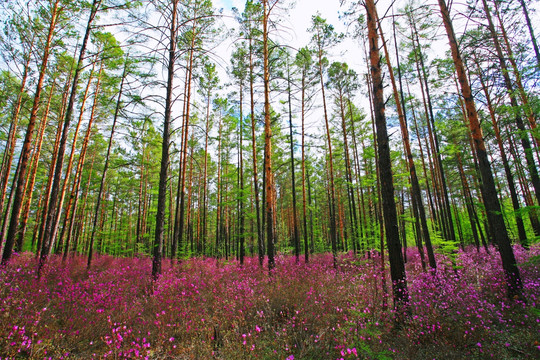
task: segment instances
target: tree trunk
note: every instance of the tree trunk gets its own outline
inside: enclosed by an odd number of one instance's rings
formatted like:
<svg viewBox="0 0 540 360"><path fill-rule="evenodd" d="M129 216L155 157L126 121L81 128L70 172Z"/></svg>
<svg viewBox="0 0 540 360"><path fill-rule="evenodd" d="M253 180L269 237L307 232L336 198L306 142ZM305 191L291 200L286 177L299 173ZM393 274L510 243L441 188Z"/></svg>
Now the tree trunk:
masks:
<svg viewBox="0 0 540 360"><path fill-rule="evenodd" d="M337 268L337 232L336 209L335 201L336 197L334 176L333 157L332 145L327 107L325 93L325 88L323 76L323 55L322 50L319 44L318 54L318 61L319 79L321 87L321 91L323 106L328 152L329 176L329 185L330 197L329 201L330 227L330 236L332 248L333 262L334 267ZM318 33L317 36L321 36ZM320 44L320 41L317 42Z"/></svg>
<svg viewBox="0 0 540 360"><path fill-rule="evenodd" d="M100 185L97 196L94 214L94 220L90 237L90 247L87 262L87 269L90 269L92 261L93 247L94 239L96 231L97 219L102 199L103 192L107 178L107 174L109 166L114 134L122 103L121 102L125 80L127 74L128 60L129 55L127 55L125 61L115 109L108 145L104 166L103 173L101 177ZM99 74L98 83L96 86L96 98L97 96L97 91L99 87L99 81L101 77ZM91 120L94 118L91 115ZM92 125L89 122L89 127Z"/></svg>
<svg viewBox="0 0 540 360"><path fill-rule="evenodd" d="M287 73L288 89L287 87L288 95L289 117L289 129L290 151L291 180L292 203L293 207L292 221L293 231L293 235L295 251L296 262L299 263L300 251L300 245L298 225L297 214L296 184L294 158L294 141L293 136L292 113L291 85L290 72L290 67L291 66L287 65L288 75Z"/></svg>
<svg viewBox="0 0 540 360"><path fill-rule="evenodd" d="M390 149L389 145L385 114L385 104L383 92L383 88L377 32L377 18L375 5L373 0L366 0L366 4L370 61L370 69L373 85L372 89L375 120L377 131L377 141L379 158L380 186L383 205L384 226L389 255L391 277L393 285L394 307L400 308L408 303L408 296L406 276L401 249L394 193L393 179L391 165Z"/></svg>
<svg viewBox="0 0 540 360"><path fill-rule="evenodd" d="M259 189L258 180L257 159L256 138L256 134L255 130L256 126L255 113L254 84L254 72L252 39L250 37L249 42L249 60L250 62L249 67L250 89L250 110L251 124L252 146L253 175L254 193L256 213L258 249L258 257L260 266L263 266L264 254L264 249L263 232L261 220L260 208Z"/></svg>
<svg viewBox="0 0 540 360"><path fill-rule="evenodd" d="M536 38L534 33L532 24L530 19L528 10L526 6L525 0L519 0L522 9L524 14L531 39L535 53L537 62L537 66L540 68L540 53Z"/></svg>
<svg viewBox="0 0 540 360"><path fill-rule="evenodd" d="M10 260L15 242L19 223L19 218L22 206L24 194L24 188L26 177L26 172L30 155L32 139L38 113L43 85L47 69L48 61L55 28L59 12L59 0L56 0L51 11L51 19L46 42L43 51L43 55L35 92L33 104L19 161L20 163L19 173L16 182L15 192L7 236L2 256L1 264L5 264Z"/></svg>
<svg viewBox="0 0 540 360"><path fill-rule="evenodd" d="M71 91L64 119L64 124L58 150L57 160L55 165L53 181L49 198L47 216L43 238L42 249L38 266L38 276L40 276L42 268L47 259L51 247L56 215L57 203L61 180L62 182L63 162L68 135L69 133L71 120L75 104L75 100L78 90L79 77L83 67L83 63L87 48L88 42L92 29L92 25L96 15L97 11L101 4L101 0L93 0L91 9L80 50L77 64L73 78L73 82L71 87Z"/></svg>
<svg viewBox="0 0 540 360"><path fill-rule="evenodd" d="M495 117L495 112L492 103L490 95L483 76L481 68L475 57L474 59L478 69L478 74L486 100L488 109L490 116L502 161L514 211L514 215L518 232L519 241L524 248L528 248L529 245L520 209L520 205L514 181L514 177L510 168L510 167L497 121Z"/></svg>
<svg viewBox="0 0 540 360"><path fill-rule="evenodd" d="M268 0L263 0L263 63L264 97L265 101L264 106L264 110L265 126L264 130L265 134L265 177L266 199L266 220L267 242L268 267L270 272L275 267L274 252L274 245L277 239L274 227L274 179L272 169L272 138L270 106L270 85L269 62L268 31L268 25L270 12L268 9Z"/></svg>
<svg viewBox="0 0 540 360"><path fill-rule="evenodd" d="M513 85L509 75L509 70L508 70L502 48L497 35L486 0L482 0L486 17L488 21L488 26L497 54L501 71L513 111L516 124L519 131L520 140L525 153L525 157L538 203L540 204L540 179L536 165L533 156L533 152L526 129L520 114L520 109L516 97Z"/></svg>
<svg viewBox="0 0 540 360"><path fill-rule="evenodd" d="M82 122L91 82L94 74L94 66L91 71L85 91L82 100L80 112L73 139L70 156L68 162L64 182L60 194L60 199L58 202L58 207L56 211L56 218L53 225L53 231L51 236L52 240L49 251L55 247L53 245L56 240L61 213L63 208L66 190L68 185L72 170L78 136ZM96 85L94 102L89 122L91 124L95 115L95 109L97 106L97 101L102 72L103 70L103 62L101 62L100 69L98 75L98 80ZM61 240L58 244L60 249L62 245Z"/></svg>
<svg viewBox="0 0 540 360"><path fill-rule="evenodd" d="M170 133L174 85L173 85L176 55L177 36L178 31L177 26L177 14L178 0L173 0L170 23L169 44L167 64L167 81L165 103L164 123L162 145L162 157L160 167L160 174L158 196L158 201L156 219L156 227L153 248L152 275L153 279L157 280L162 271L163 244L167 187L169 159Z"/></svg>
<svg viewBox="0 0 540 360"><path fill-rule="evenodd" d="M23 101L23 96L25 91L26 83L28 77L29 67L31 56L28 56L24 67L23 75L21 81L21 87L13 110L13 114L11 118L10 127L2 160L2 165L0 173L0 216L2 216L4 209L4 203L7 191L7 187L9 180L15 148L19 116ZM4 231L2 231L2 235L0 237L0 249L3 242L3 237ZM5 211L9 213L9 206Z"/></svg>
<svg viewBox="0 0 540 360"><path fill-rule="evenodd" d="M488 220L501 256L503 266L506 276L509 297L521 297L522 285L520 275L502 215L500 204L498 199L490 165L485 146L476 108L471 90L458 46L449 12L445 0L438 0L444 24L451 49L452 55L465 105L478 159L483 186L483 198Z"/></svg>
<svg viewBox="0 0 540 360"><path fill-rule="evenodd" d="M47 126L50 107L55 87L55 83L52 84L49 97L40 126L38 131L38 135L36 139L36 144L34 144L33 159L30 168L31 170L25 184L25 202L21 220L20 223L17 244L17 248L20 252L23 249L24 239L28 219L33 195L39 161L43 140L44 133Z"/></svg>
<svg viewBox="0 0 540 360"><path fill-rule="evenodd" d="M239 254L240 264L243 265L244 263L245 251L245 237L244 232L245 228L244 205L244 191L243 148L243 121L244 123L243 114L243 87L241 82L239 91L240 95L239 108L239 150L238 148L239 156L239 186L240 190L239 201L239 236L240 240L239 247Z"/></svg>
<svg viewBox="0 0 540 360"><path fill-rule="evenodd" d="M395 100L405 152L412 190L412 195L415 199L416 206L420 217L421 231L427 251L430 268L434 270L436 269L436 262L427 223L425 211L423 203L421 191L417 175L413 156L410 144L408 128L405 116L395 79L393 70L389 59L390 59L380 22L378 21L379 32L383 46L385 56L392 86L394 99Z"/></svg>
<svg viewBox="0 0 540 360"><path fill-rule="evenodd" d="M305 71L302 71L301 100L301 141L302 163L302 202L303 212L304 248L304 252L305 262L308 263L309 261L308 228L307 224L306 197L306 181L305 146L305 99L306 77Z"/></svg>

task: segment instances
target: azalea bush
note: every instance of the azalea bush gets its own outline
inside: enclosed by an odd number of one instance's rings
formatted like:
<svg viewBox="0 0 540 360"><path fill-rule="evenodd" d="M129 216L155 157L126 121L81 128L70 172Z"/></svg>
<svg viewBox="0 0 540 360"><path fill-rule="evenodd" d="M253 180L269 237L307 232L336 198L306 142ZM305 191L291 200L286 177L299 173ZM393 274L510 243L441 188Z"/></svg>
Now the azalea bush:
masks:
<svg viewBox="0 0 540 360"><path fill-rule="evenodd" d="M540 356L540 249L537 245L530 250L515 249L523 280L523 299L508 299L500 260L495 250L488 254L471 249L458 254L456 263L439 254L437 272L423 272L417 252L409 250L407 268L410 302L404 314L398 314L393 309L388 269L383 270L377 253L365 258L343 253L334 269L331 254L315 255L308 264L295 262L295 257L280 255L272 273L260 267L257 258L248 258L242 267L234 260L195 258L172 265L164 262L164 274L156 281L151 281L151 259L98 257L91 270L87 272L85 258L75 257L62 264L61 258L51 257L40 279L36 278L36 263L32 254L21 254L0 271L0 359L127 359L392 359L463 358L528 359Z"/></svg>

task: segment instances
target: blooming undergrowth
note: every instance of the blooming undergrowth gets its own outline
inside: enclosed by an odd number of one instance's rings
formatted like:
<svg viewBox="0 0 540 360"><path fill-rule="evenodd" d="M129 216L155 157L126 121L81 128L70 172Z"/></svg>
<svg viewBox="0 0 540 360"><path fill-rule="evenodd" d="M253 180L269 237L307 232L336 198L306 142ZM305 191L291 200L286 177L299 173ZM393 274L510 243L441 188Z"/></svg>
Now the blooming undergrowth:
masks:
<svg viewBox="0 0 540 360"><path fill-rule="evenodd" d="M383 291L379 257L358 258L350 254L342 255L335 270L331 255L318 255L308 264L296 264L293 256L279 256L273 274L260 267L256 258L248 258L242 267L235 261L195 258L173 265L164 262L164 274L155 282L150 278L151 264L147 258L117 259L106 256L98 257L90 271L86 271L84 258L74 257L64 264L59 258L51 257L40 280L36 278L36 264L31 254L17 255L8 266L0 270L0 359L138 359L451 359L469 358L526 359L540 357L540 247L536 246L527 252L519 248L515 249L523 280L523 301L507 299L504 278L498 254L494 251L489 254L472 250L459 254L457 268L440 255L436 274L423 272L417 254L409 249L407 268L410 302L406 317L392 311L391 297Z"/></svg>

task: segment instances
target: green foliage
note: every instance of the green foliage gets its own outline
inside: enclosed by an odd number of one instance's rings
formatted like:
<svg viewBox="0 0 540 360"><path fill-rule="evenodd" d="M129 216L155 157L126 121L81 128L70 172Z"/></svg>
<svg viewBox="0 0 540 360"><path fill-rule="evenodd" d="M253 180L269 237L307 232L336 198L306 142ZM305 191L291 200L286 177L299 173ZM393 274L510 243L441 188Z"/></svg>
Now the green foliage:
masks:
<svg viewBox="0 0 540 360"><path fill-rule="evenodd" d="M434 246L434 250L439 253L445 255L445 257L449 259L451 263L451 265L454 269L458 269L461 267L458 263L458 258L459 242L450 240L444 239L440 231L434 231L430 233L431 237L431 241Z"/></svg>

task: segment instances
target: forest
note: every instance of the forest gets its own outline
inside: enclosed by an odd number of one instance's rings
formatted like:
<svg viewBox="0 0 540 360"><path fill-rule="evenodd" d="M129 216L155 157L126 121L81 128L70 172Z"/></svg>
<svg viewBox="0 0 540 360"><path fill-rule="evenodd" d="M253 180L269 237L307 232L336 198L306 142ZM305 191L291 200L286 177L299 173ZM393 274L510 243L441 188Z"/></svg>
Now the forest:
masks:
<svg viewBox="0 0 540 360"><path fill-rule="evenodd" d="M540 50L537 42L539 1L533 0L468 0L460 3L444 0L245 0L7 0L0 3L0 359L482 359L529 359L540 357L540 132Z"/></svg>

